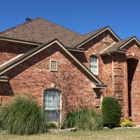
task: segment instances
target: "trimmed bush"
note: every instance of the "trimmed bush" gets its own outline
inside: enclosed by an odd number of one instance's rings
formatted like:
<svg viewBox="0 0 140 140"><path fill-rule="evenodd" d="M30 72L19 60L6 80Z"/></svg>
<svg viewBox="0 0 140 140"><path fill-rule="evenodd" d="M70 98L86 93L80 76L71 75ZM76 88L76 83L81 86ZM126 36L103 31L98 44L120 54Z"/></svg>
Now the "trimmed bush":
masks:
<svg viewBox="0 0 140 140"><path fill-rule="evenodd" d="M17 134L21 135L26 134L33 134L47 132L47 127L45 123L45 118L43 114L39 105L32 99L27 96L23 95L25 96L17 96L15 97L2 107L1 114L2 125L2 129L8 130L7 131L11 134Z"/></svg>
<svg viewBox="0 0 140 140"><path fill-rule="evenodd" d="M133 122L129 120L125 119L124 120L120 125L122 127L131 127L135 126Z"/></svg>
<svg viewBox="0 0 140 140"><path fill-rule="evenodd" d="M105 97L104 99L103 97L102 106L101 111L102 109L103 122L104 126L111 127L113 127L119 124L121 115L121 107L117 99L116 99L112 97Z"/></svg>
<svg viewBox="0 0 140 140"><path fill-rule="evenodd" d="M64 123L63 127L66 128L70 128L75 127L79 130L98 130L103 128L102 121L102 117L93 110L87 109L80 109L82 110L74 111L74 112L67 115L65 120Z"/></svg>

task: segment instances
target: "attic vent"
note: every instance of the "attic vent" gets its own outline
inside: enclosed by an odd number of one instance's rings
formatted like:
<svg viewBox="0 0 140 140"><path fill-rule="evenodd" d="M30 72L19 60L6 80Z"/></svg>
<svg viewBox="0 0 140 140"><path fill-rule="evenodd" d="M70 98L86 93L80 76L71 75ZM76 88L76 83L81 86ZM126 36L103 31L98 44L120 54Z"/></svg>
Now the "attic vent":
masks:
<svg viewBox="0 0 140 140"><path fill-rule="evenodd" d="M50 71L58 71L58 62L55 60L50 60Z"/></svg>
<svg viewBox="0 0 140 140"><path fill-rule="evenodd" d="M27 22L31 21L31 19L27 17L26 20Z"/></svg>
<svg viewBox="0 0 140 140"><path fill-rule="evenodd" d="M103 41L105 42L109 42L109 34L105 34L107 33L103 34Z"/></svg>

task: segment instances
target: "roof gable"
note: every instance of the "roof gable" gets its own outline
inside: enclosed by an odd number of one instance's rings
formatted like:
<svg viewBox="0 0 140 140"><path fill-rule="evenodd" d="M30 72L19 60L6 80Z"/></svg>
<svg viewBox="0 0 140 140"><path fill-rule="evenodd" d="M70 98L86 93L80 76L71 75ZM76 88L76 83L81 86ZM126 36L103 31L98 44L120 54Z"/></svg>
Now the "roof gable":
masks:
<svg viewBox="0 0 140 140"><path fill-rule="evenodd" d="M120 40L119 38L108 26L92 32L84 35L80 34L63 27L41 18L36 18L36 19L29 21L23 24L19 25L15 27L2 32L0 32L0 38L5 38L10 40L11 38L11 41L18 40L27 43L27 42L42 43L50 42L52 40L57 39L65 45L63 46L74 48L74 47L77 48L81 47L83 44L89 41L102 33L107 30L118 40Z"/></svg>
<svg viewBox="0 0 140 140"><path fill-rule="evenodd" d="M41 18L37 18L33 20L32 20L20 25L10 29L2 32L0 33L0 37L4 37L16 39L28 41L35 42L43 43L50 42L50 41L55 39L56 38L60 40L66 47L73 47L77 44L81 42L84 38L83 35L82 35L70 30L58 25L48 21Z"/></svg>
<svg viewBox="0 0 140 140"><path fill-rule="evenodd" d="M120 39L115 33L108 25L107 27L105 27L90 33L85 35L87 38L88 39L86 39L75 47L78 47L76 48L83 47L81 46L93 39L106 31L108 31L114 36L117 41L120 41Z"/></svg>
<svg viewBox="0 0 140 140"><path fill-rule="evenodd" d="M124 49L125 46L133 41L135 41L138 45L140 49L140 43L138 39L134 36L135 37L131 37L127 39L129 40L118 48L123 49Z"/></svg>
<svg viewBox="0 0 140 140"><path fill-rule="evenodd" d="M140 43L136 37L129 37L131 38L127 38L116 43L110 46L101 52L100 55L106 55L110 53L114 53L117 52L122 53L126 53L126 50L124 48L126 45L133 41L137 41L136 42L140 47Z"/></svg>
<svg viewBox="0 0 140 140"><path fill-rule="evenodd" d="M93 75L91 71L89 70L78 60L66 49L67 48L63 46L59 41L55 39L55 40L52 41L46 44L41 45L28 52L25 54L18 57L12 61L11 61L8 63L7 63L1 67L0 68L0 75L4 74L6 72L16 66L28 59L35 55L36 54L40 52L54 44L57 43L59 47L61 47L64 51L65 52L78 64L81 68L93 78L93 82L96 88L100 87L104 88L102 87L106 87L107 86L103 84L97 77Z"/></svg>

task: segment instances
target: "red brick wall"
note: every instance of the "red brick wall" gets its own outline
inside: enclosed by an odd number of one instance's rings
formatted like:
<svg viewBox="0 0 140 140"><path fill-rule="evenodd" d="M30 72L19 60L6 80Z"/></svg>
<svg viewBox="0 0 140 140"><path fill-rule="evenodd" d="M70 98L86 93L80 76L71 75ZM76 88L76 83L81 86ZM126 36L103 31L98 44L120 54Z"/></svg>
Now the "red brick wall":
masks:
<svg viewBox="0 0 140 140"><path fill-rule="evenodd" d="M136 69L134 73L134 74L131 85L131 107L132 115L132 119L136 124L140 124L140 79L139 81L140 77L140 61L139 63L140 55L140 50L136 44L134 43L136 42L133 42L127 46L126 49L128 49L126 54L128 59L129 58L130 58L138 60L138 65L137 63ZM129 65L132 67L133 67L134 63L133 65Z"/></svg>
<svg viewBox="0 0 140 140"><path fill-rule="evenodd" d="M87 43L83 47L87 50L83 53L72 53L76 56L77 54L77 58L89 68L90 64L89 63L89 59L91 55L94 55L98 56L99 60L99 75L97 75L107 86L108 84L108 88L104 89L101 90L103 96L113 96L118 99L118 100L122 107L122 114L123 118L129 118L128 96L128 76L127 59L129 58L133 58L131 53L134 53L134 58L138 60L140 59L140 51L137 45L133 42L129 43L125 48L128 52L125 54L121 54L117 53L112 55L113 57L113 65L112 62L112 57L108 55L104 56L100 56L100 54L99 53L109 46L109 45L115 41L110 35L110 43L104 43L102 39L102 35L97 38ZM135 123L136 124L140 124L140 110L139 112L140 104L140 77L140 63L139 61L135 73L134 71L134 75L131 86L132 86L131 93L131 103L132 119ZM113 70L113 74L112 71L112 67L114 67ZM113 83L114 80L114 85ZM114 93L113 91L114 88Z"/></svg>
<svg viewBox="0 0 140 140"><path fill-rule="evenodd" d="M76 52L72 52L74 56L76 56L79 61L81 61L86 67L90 69L90 56L93 55L97 56L99 61L98 60L99 64L99 71L97 77L103 81L107 86L108 84L108 88L103 90L102 91L103 96L111 96L112 94L112 77L111 79L112 75L112 61L110 56L100 56L100 53L105 49L115 42L116 41L112 35L110 33L109 36L109 42L107 42L107 43L103 41L103 34L100 35L87 43L84 45L80 47L85 49L85 51L84 53ZM108 33L107 31L106 33Z"/></svg>
<svg viewBox="0 0 140 140"><path fill-rule="evenodd" d="M114 97L117 98L122 107L122 114L123 118L129 118L129 112L130 110L128 106L129 102L130 101L128 101L130 97L128 99L128 90L130 90L130 88L127 87L130 86L131 86L131 113L132 117L131 115L132 121L136 124L140 124L140 109L139 111L140 105L140 98L139 94L140 88L140 81L139 83L140 75L140 62L136 63L133 62L129 69L130 69L130 74L133 72L131 67L135 67L133 66L136 65L136 69L134 72L134 76L133 76L131 85L128 85L128 67L127 62L128 64L128 58L132 58L132 60L134 59L139 60L140 52L139 48L138 47L135 43L136 42L133 42L129 44L124 48L127 50L126 54L123 54L119 53L113 54L114 64ZM134 52L134 58L133 56L132 52L133 54Z"/></svg>
<svg viewBox="0 0 140 140"><path fill-rule="evenodd" d="M25 93L34 96L34 97L42 107L43 105L43 96L44 90L52 88L51 83L55 83L55 88L63 92L62 94L63 102L63 108L66 106L67 111L71 112L72 111L78 109L82 107L87 107L92 108L99 107L99 103L94 101L97 99L98 102L98 98L98 97L100 93L99 90L93 90L91 81L90 80L89 75L84 74L85 72L61 49L56 44L55 46L48 47L50 48L44 50L31 58L20 64L14 68L8 71L7 74L8 75L10 79L9 83L0 83L0 94L2 95L2 99L3 103L6 102L7 98L5 98L5 94L6 95L10 97L12 95L23 94ZM58 72L50 72L49 67L50 63L50 59L58 60Z"/></svg>
<svg viewBox="0 0 140 140"><path fill-rule="evenodd" d="M29 59L7 72L7 74L10 78L10 83L4 83L0 82L0 91L1 99L2 103L6 102L12 95L20 94L24 94L24 93L32 95L38 101L41 106L43 106L43 94L45 89L52 88L50 83L56 83L56 89L62 91L63 107L69 112L82 107L99 108L100 104L100 98L101 94L104 96L113 96L117 98L122 107L123 117L128 118L129 117L128 98L128 77L127 58L133 58L132 52L134 54L134 58L139 60L140 56L140 51L135 42L128 44L125 48L128 52L125 54L118 54L120 53L113 54L113 64L112 61L112 57L108 55L104 56L100 56L100 52L106 48L115 41L110 35L110 43L105 43L102 39L102 34L95 39L87 43L83 47L87 50L83 53L77 52L72 52L83 64L89 68L89 59L91 55L96 55L99 59L99 75L96 76L109 86L105 89L92 89L92 85L91 80L79 66L61 49L56 45L49 48L43 51ZM140 81L139 83L140 75L140 62L138 62L134 75L131 86L131 101L132 119L136 124L140 124L140 110L139 112L140 104L140 93L139 95L140 87ZM49 67L50 63L50 59L58 60L58 72L50 72ZM10 50L10 57L5 58L8 60L14 56L19 54L18 45L13 43L12 46L15 50L15 51L11 53ZM20 53L24 52L26 49L30 49L30 47L24 48L22 45ZM8 51L11 45L7 49ZM112 83L114 79L114 85ZM5 50L4 55L6 55ZM114 93L112 92L114 88ZM14 46L17 46L16 49ZM5 62L6 60L2 61Z"/></svg>
<svg viewBox="0 0 140 140"><path fill-rule="evenodd" d="M7 42L3 41L0 41L0 65L4 63L18 55L24 53L24 52L33 48L34 48L34 46L22 44L16 43Z"/></svg>

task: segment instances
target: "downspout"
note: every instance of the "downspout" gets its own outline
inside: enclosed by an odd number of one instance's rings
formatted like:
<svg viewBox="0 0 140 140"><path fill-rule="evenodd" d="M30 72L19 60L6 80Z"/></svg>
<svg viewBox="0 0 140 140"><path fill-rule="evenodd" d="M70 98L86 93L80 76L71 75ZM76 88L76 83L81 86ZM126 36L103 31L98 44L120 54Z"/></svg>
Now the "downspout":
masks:
<svg viewBox="0 0 140 140"><path fill-rule="evenodd" d="M108 54L112 59L112 63L111 61L112 65L112 94L114 98L114 64L113 57L109 52Z"/></svg>

